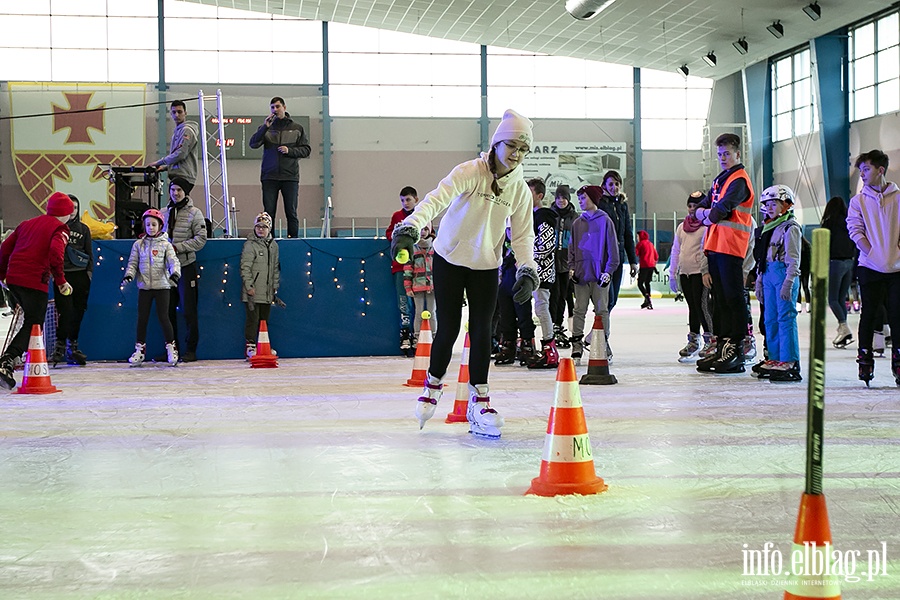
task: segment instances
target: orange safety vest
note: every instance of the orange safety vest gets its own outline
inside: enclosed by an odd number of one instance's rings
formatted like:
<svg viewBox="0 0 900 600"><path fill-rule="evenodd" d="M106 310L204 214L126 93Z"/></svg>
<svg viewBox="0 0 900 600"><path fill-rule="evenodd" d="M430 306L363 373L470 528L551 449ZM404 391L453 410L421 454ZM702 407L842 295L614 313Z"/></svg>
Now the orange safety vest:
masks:
<svg viewBox="0 0 900 600"><path fill-rule="evenodd" d="M728 188L732 182L739 178L744 179L750 193L749 198L734 209L728 217L710 226L707 231L704 250L745 258L747 252L752 231L752 209L754 201L754 192L748 175L744 169L738 169L728 177L719 189L718 182L714 183L711 193L711 207L716 205L725 195Z"/></svg>

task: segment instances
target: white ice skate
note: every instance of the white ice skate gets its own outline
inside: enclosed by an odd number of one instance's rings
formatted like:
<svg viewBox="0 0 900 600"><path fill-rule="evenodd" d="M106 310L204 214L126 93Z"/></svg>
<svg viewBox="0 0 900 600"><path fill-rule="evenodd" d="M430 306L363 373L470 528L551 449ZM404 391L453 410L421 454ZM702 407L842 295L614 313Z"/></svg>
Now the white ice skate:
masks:
<svg viewBox="0 0 900 600"><path fill-rule="evenodd" d="M701 348L701 343L702 339L698 333L688 333L687 344L679 352L679 357L678 361L681 363L695 363L699 356Z"/></svg>
<svg viewBox="0 0 900 600"><path fill-rule="evenodd" d="M883 330L875 330L873 336L873 351L876 356L880 357L884 357L885 345L886 345L885 338L885 334Z"/></svg>
<svg viewBox="0 0 900 600"><path fill-rule="evenodd" d="M832 343L835 348L845 348L854 341L852 332L846 322L838 325L836 336Z"/></svg>
<svg viewBox="0 0 900 600"><path fill-rule="evenodd" d="M426 421L433 417L437 404L441 397L442 393L442 381L426 372L426 377L423 394L418 399L416 404L415 415L422 429Z"/></svg>
<svg viewBox="0 0 900 600"><path fill-rule="evenodd" d="M245 360L249 361L254 356L255 356L257 352L256 348L256 344L251 342L247 342L245 350Z"/></svg>
<svg viewBox="0 0 900 600"><path fill-rule="evenodd" d="M178 352L174 342L166 343L167 361L170 366L176 366L178 362L179 358Z"/></svg>
<svg viewBox="0 0 900 600"><path fill-rule="evenodd" d="M488 385L473 386L468 384L470 395L467 410L467 418L470 425L469 433L481 437L492 439L498 439L501 435L500 429L505 422L498 412L490 406L489 390Z"/></svg>
<svg viewBox="0 0 900 600"><path fill-rule="evenodd" d="M146 357L145 353L146 349L146 344L138 342L135 346L135 351L132 355L128 360L131 367L140 367L144 361Z"/></svg>

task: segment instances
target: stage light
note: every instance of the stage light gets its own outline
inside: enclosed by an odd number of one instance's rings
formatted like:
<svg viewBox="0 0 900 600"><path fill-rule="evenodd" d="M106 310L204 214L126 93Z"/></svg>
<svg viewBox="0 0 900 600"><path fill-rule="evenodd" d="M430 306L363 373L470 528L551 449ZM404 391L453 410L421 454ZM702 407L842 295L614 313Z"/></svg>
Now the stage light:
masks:
<svg viewBox="0 0 900 600"><path fill-rule="evenodd" d="M717 58L711 50L708 54L703 57L703 60L711 67L715 67L717 63Z"/></svg>
<svg viewBox="0 0 900 600"><path fill-rule="evenodd" d="M567 0L565 4L565 8L568 13L575 18L581 20L589 20L595 17L601 12L610 6L616 0Z"/></svg>
<svg viewBox="0 0 900 600"><path fill-rule="evenodd" d="M816 1L802 8L803 11L811 20L816 21L821 18L821 8Z"/></svg>
<svg viewBox="0 0 900 600"><path fill-rule="evenodd" d="M767 30L776 38L782 38L784 35L784 28L780 21L776 21L767 27Z"/></svg>
<svg viewBox="0 0 900 600"><path fill-rule="evenodd" d="M745 55L748 53L749 47L745 37L741 37L741 38L734 42L733 41L733 46L740 54Z"/></svg>
<svg viewBox="0 0 900 600"><path fill-rule="evenodd" d="M677 67L676 71L683 76L686 77L689 75L689 70L688 65L684 64L679 67Z"/></svg>

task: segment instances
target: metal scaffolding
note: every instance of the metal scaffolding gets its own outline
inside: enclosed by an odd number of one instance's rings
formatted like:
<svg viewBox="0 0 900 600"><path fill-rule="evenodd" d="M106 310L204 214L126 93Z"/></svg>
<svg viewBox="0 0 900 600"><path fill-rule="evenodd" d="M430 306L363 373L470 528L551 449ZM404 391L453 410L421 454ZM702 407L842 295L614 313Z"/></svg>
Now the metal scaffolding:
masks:
<svg viewBox="0 0 900 600"><path fill-rule="evenodd" d="M217 90L215 95L206 96L199 89L198 100L200 118L200 138L202 146L204 187L206 202L206 216L211 221L213 232L220 230L224 232L224 237L236 237L237 231L233 201L229 202L228 182L226 160L226 149L225 122L221 90ZM207 120L218 125L214 131L207 131ZM207 109L207 102L215 101L215 114Z"/></svg>

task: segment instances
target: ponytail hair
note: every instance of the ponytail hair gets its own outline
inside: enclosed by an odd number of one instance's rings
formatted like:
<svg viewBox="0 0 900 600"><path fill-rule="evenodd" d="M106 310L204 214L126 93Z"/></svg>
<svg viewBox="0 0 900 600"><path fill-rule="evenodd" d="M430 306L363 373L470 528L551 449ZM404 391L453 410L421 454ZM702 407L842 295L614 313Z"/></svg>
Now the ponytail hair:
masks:
<svg viewBox="0 0 900 600"><path fill-rule="evenodd" d="M492 146L488 158L488 162L490 170L493 176L493 180L491 184L491 189L495 196L499 197L502 193L502 190L499 186L496 165L496 156L495 147Z"/></svg>

